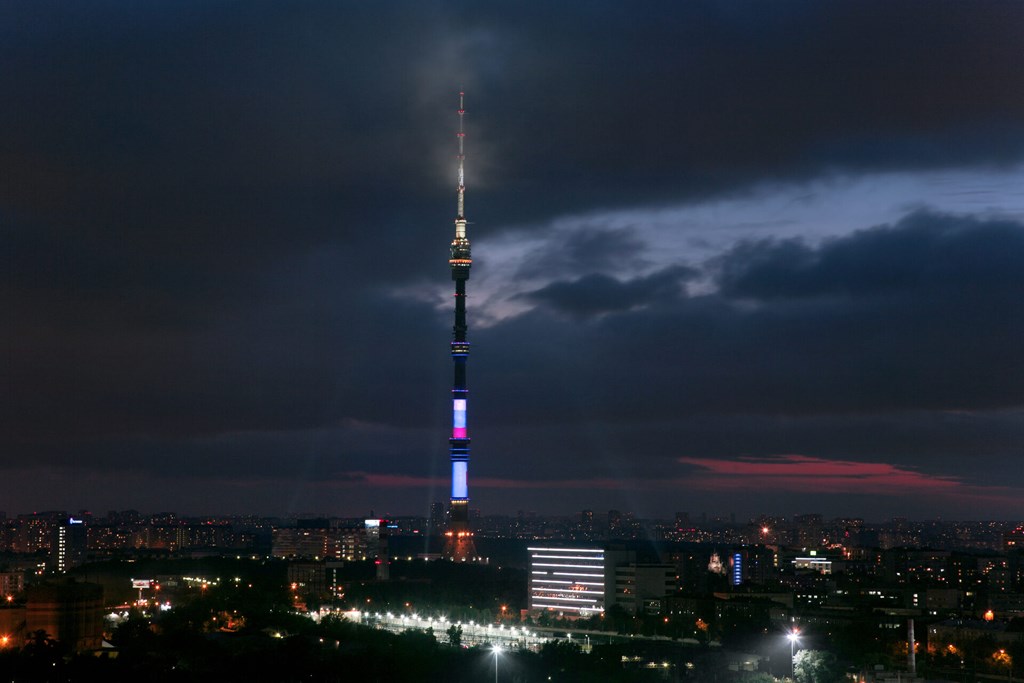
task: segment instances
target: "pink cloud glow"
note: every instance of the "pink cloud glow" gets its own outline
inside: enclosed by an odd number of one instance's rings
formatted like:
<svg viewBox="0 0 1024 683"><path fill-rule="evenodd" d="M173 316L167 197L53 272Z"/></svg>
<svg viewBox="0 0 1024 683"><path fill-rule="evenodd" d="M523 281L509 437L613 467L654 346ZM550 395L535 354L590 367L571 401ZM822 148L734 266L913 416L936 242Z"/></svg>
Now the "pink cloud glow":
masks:
<svg viewBox="0 0 1024 683"><path fill-rule="evenodd" d="M851 461L831 460L798 455L788 455L770 458L727 460L682 457L679 462L696 466L699 470L688 476L652 479L636 478L599 478L531 480L487 477L472 479L472 486L486 489L665 490L695 488L715 490L765 489L779 491L807 491L875 494L918 493L965 493L959 479L929 475L883 463L860 463ZM352 472L334 485L392 488L447 487L450 482L448 478L362 472Z"/></svg>
<svg viewBox="0 0 1024 683"><path fill-rule="evenodd" d="M490 477L470 479L470 489L539 490L648 491L753 491L769 493L807 492L892 497L928 496L961 506L983 505L1018 509L1022 492L1007 487L970 485L955 477L933 475L890 464L834 460L794 454L759 458L742 458L731 460L689 457L678 458L677 462L697 468L684 476L656 478L600 478L534 480ZM378 474L362 471L345 473L337 479L323 482L328 486L340 488L370 487L389 488L430 488L446 490L450 483L449 478L393 474Z"/></svg>
<svg viewBox="0 0 1024 683"><path fill-rule="evenodd" d="M700 468L694 475L695 482L705 489L722 490L765 488L777 490L809 491L833 493L888 494L919 493L954 493L963 486L957 478L931 475L885 463L865 463L841 460L831 460L800 455L784 455L766 458L744 458L733 460L682 457L677 461Z"/></svg>

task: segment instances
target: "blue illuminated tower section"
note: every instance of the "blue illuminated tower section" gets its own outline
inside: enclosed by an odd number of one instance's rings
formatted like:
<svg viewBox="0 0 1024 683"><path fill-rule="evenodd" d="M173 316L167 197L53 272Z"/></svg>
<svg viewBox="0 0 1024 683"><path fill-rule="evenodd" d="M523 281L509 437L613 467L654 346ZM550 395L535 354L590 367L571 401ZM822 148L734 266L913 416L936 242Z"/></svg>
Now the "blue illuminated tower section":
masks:
<svg viewBox="0 0 1024 683"><path fill-rule="evenodd" d="M470 244L467 236L464 203L465 190L464 173L464 92L459 93L459 105L457 210L455 221L455 236L451 243L449 264L455 287L455 311L451 351L454 367L454 379L452 393L453 422L449 441L452 476L449 521L446 537L445 556L456 561L470 561L475 555L475 546L469 524L468 468L470 445L467 424L468 392L466 377L466 365L469 353L466 317L466 286L472 262Z"/></svg>

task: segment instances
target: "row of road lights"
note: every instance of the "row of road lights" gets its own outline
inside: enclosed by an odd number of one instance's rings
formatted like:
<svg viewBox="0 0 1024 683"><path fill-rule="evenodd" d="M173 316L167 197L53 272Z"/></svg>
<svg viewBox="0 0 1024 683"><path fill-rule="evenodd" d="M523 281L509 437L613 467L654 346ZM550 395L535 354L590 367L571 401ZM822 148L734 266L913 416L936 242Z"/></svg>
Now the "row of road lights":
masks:
<svg viewBox="0 0 1024 683"><path fill-rule="evenodd" d="M423 625L442 628L447 625L467 629L467 636L474 639L485 638L489 639L494 638L504 639L510 643L521 641L528 643L532 640L539 643L545 642L551 639L539 635L534 631L530 631L525 627L507 627L504 623L499 625L471 622L451 621L442 617L425 617L414 614L410 615L398 615L388 612L386 613L367 613L367 618L371 617L379 623L383 621L390 625L417 628Z"/></svg>
<svg viewBox="0 0 1024 683"><path fill-rule="evenodd" d="M787 639L789 640L791 648L791 655L790 659L791 667L791 679L795 680L795 651L799 638L799 628L793 627L787 634ZM491 650L494 656L495 683L498 683L498 659L504 649L499 645L493 645ZM392 619L394 617L390 613L386 615ZM428 622L433 622L434 618L430 618ZM523 628L524 634L529 633ZM445 623L441 620L438 620L439 623ZM414 614L413 619L417 619ZM475 622L471 625L475 626Z"/></svg>
<svg viewBox="0 0 1024 683"><path fill-rule="evenodd" d="M791 666L791 679L795 680L795 651L799 638L799 629L795 627L786 634L791 646L791 656L790 660ZM504 649L499 645L493 645L491 649L494 656L494 665L495 683L498 683L498 660ZM389 614L386 616L390 617L393 615ZM428 621L432 622L433 618Z"/></svg>

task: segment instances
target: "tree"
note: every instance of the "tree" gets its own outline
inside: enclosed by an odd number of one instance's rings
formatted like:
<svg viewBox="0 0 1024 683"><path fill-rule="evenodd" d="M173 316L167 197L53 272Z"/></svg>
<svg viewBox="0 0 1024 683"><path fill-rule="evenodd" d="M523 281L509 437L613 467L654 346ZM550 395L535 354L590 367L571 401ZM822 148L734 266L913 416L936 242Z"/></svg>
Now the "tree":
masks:
<svg viewBox="0 0 1024 683"><path fill-rule="evenodd" d="M842 671L838 664L835 656L830 652L818 650L801 650L796 653L794 663L795 678L797 683L834 683L842 678Z"/></svg>
<svg viewBox="0 0 1024 683"><path fill-rule="evenodd" d="M462 639L462 630L461 626L457 626L452 623L446 631L449 643L451 647L457 648L461 647Z"/></svg>
<svg viewBox="0 0 1024 683"><path fill-rule="evenodd" d="M619 604L614 604L605 611L605 623L608 624L609 629L618 633L631 633L635 632L634 621L631 615Z"/></svg>
<svg viewBox="0 0 1024 683"><path fill-rule="evenodd" d="M736 683L775 683L776 679L768 673L760 672L741 672L736 679Z"/></svg>

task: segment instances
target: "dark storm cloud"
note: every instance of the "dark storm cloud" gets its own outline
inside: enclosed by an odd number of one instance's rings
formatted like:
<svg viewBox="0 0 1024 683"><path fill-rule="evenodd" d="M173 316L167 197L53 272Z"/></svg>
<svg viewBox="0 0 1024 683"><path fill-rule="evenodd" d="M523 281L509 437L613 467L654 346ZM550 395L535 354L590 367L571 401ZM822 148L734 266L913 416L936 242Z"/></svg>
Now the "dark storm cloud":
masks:
<svg viewBox="0 0 1024 683"><path fill-rule="evenodd" d="M690 196L709 190L726 190L769 177L808 177L823 170L927 167L1017 161L1024 149L1024 56L1018 48L1024 9L1017 3L939 3L925 10L913 3L692 3L674 6L403 3L381 7L347 3L151 3L137 8L121 3L11 2L3 9L9 32L0 84L10 105L0 112L0 137L7 174L2 193L9 208L64 219L63 231L123 236L133 226L167 226L146 238L177 246L232 245L236 251L299 248L327 240L365 244L363 226L397 210L421 217L451 210L437 199L445 185L438 158L450 162L451 96L457 82L469 86L470 188L479 191L475 218L488 225L578 208Z"/></svg>
<svg viewBox="0 0 1024 683"><path fill-rule="evenodd" d="M444 284L454 201L454 92L467 87L469 213L474 241L506 226L554 225L549 248L535 253L520 277L538 278L528 314L473 331L474 417L482 432L527 419L553 437L528 453L533 461L559 462L545 444L563 443L569 463L593 453L618 457L601 434L687 415L869 413L1020 406L1020 277L1008 269L1021 255L1018 225L929 215L818 247L782 242L747 243L712 263L720 289L714 294L684 297L692 263L647 275L642 231L610 229L596 218L588 230L560 234L559 214L693 200L776 180L845 172L1015 163L1024 156L1024 53L1020 49L1021 3L739 3L523 5L519 3L156 2L142 3L33 0L0 5L0 243L5 259L0 447L18 465L72 467L93 461L104 474L129 461L149 473L176 456L186 472L228 477L251 453L253 478L289 471L299 453L314 477L352 481L374 461L382 471L430 476L429 456L444 445L448 314L397 293ZM714 450L722 454L750 450L753 430ZM646 441L646 452L663 454L678 432ZM338 425L375 424L372 436Z"/></svg>
<svg viewBox="0 0 1024 683"><path fill-rule="evenodd" d="M826 459L880 462L920 468L941 476L957 476L980 484L999 485L1011 481L1024 431L1024 414L1019 410L997 411L897 411L873 414L775 414L717 415L682 411L669 417L627 422L580 418L570 431L561 423L500 424L480 431L480 448L488 455L476 466L490 476L523 477L523 454L549 452L570 456L537 458L533 471L545 478L582 477L581 463L586 463L585 473L598 479L617 475L655 479L671 471L669 464L682 456L728 460L740 457L767 458L793 453L812 453ZM964 470L965 453L975 462L983 461L987 466ZM500 433L502 439L489 439L486 435ZM481 397L485 409L493 401Z"/></svg>
<svg viewBox="0 0 1024 683"><path fill-rule="evenodd" d="M4 434L18 438L66 438L132 434L191 435L250 429L301 429L330 424L347 417L408 423L424 419L424 408L443 362L429 340L444 340L445 331L427 307L372 293L340 293L320 281L316 290L304 288L313 283L299 283L285 292L267 293L258 304L223 308L213 321L192 325L156 323L126 314L112 319L102 304L94 304L82 311L61 311L59 320L44 319L5 333L5 345L18 355L8 370L9 391L2 396ZM372 360L377 357L390 358L385 372Z"/></svg>
<svg viewBox="0 0 1024 683"><path fill-rule="evenodd" d="M609 229L595 225L553 235L551 240L542 247L534 250L526 257L515 276L523 278L550 277L554 274L560 275L601 272L618 272L640 268L645 264L641 254L645 246L642 240L631 229Z"/></svg>
<svg viewBox="0 0 1024 683"><path fill-rule="evenodd" d="M717 264L721 288L717 293L687 298L662 298L646 308L610 315L584 327L538 312L509 321L479 335L496 356L521 358L536 376L555 380L551 391L538 394L516 365L486 369L485 386L500 386L515 420L546 420L575 413L605 420L663 419L688 414L779 414L864 413L916 410L987 410L1024 405L1024 368L1018 344L1024 333L1024 281L1018 264L1024 261L1024 227L1017 223L918 213L893 226L865 230L812 248L799 242L760 242L737 247ZM567 282L552 290L561 293L560 305L597 306L597 302L564 298L573 288ZM570 356L541 354L538 347L573 349Z"/></svg>
<svg viewBox="0 0 1024 683"><path fill-rule="evenodd" d="M10 105L0 111L3 217L21 247L16 268L30 278L57 277L74 288L83 268L125 287L188 267L180 282L208 291L240 285L283 254L330 245L389 254L389 280L429 272L421 255L437 237L431 227L450 215L451 109L452 82L470 83L470 206L483 228L552 212L685 196L774 177L812 174L824 168L901 168L1019 159L1024 102L1016 28L1024 10L1012 3L949 4L921 13L899 4L792 4L774 11L763 6L707 3L666 8L601 6L537 8L413 3L383 7L330 3L151 3L139 8L120 3L25 2L4 6L7 45L0 85ZM352 276L381 274L378 258L349 263ZM586 245L566 243L567 251L587 260Z"/></svg>
<svg viewBox="0 0 1024 683"><path fill-rule="evenodd" d="M423 456L443 449L444 435L427 430L344 420L335 426L305 430L296 428L274 431L256 429L190 438L150 436L140 437L83 439L72 453L61 444L46 444L36 447L35 453L48 467L71 468L87 463L90 472L105 477L115 477L126 468L134 474L165 477L180 480L214 480L240 482L272 482L275 477L286 475L316 481L342 483L365 480L367 473L382 475L412 474L425 477L429 459ZM15 458L4 460L0 468L13 471L40 466Z"/></svg>
<svg viewBox="0 0 1024 683"><path fill-rule="evenodd" d="M707 266L720 288L708 294L660 300L645 308L607 314L584 325L538 310L479 333L473 378L488 389L473 401L479 433L503 435L497 443L484 443L488 476L547 479L621 481L626 492L637 477L654 489L619 499L639 510L671 509L680 494L706 507L713 498L696 494L702 471L668 463L731 461L741 459L809 458L822 465L861 462L920 474L921 481L937 481L964 498L946 501L947 515L1011 514L1014 488L1024 485L1018 471L1024 365L1018 343L1024 331L1024 282L1018 266L1024 256L1024 224L918 212L893 225L876 227L814 246L797 241L761 241L740 245ZM751 505L787 509L782 498L772 498L772 483L739 478L721 485L749 488ZM868 490L843 494L853 513L883 509ZM891 504L884 514L928 514L927 498ZM675 476L677 496L655 493L656 483ZM836 511L834 500L805 498L805 504ZM586 507L605 497L572 494L571 499Z"/></svg>
<svg viewBox="0 0 1024 683"><path fill-rule="evenodd" d="M673 266L646 276L623 282L611 276L600 274L588 275L571 282L559 281L519 297L549 305L553 309L583 318L615 311L625 311L655 302L676 299L683 293L682 283L696 276L697 270L683 266Z"/></svg>
<svg viewBox="0 0 1024 683"><path fill-rule="evenodd" d="M1024 288L1024 271L1019 260L1024 253L1024 234L1019 223L999 220L980 221L969 217L937 215L924 212L911 215L894 226L862 231L853 238L836 239L814 249L801 240L765 241L741 244L724 256L718 281L723 295L729 298L764 300L795 299L818 297L898 296L912 294L923 297L946 299L959 296L975 296L982 291L984 298L975 303L993 305L992 298L1016 297Z"/></svg>
<svg viewBox="0 0 1024 683"><path fill-rule="evenodd" d="M667 10L646 5L589 5L545 12L543 34L512 18L508 29L524 55L514 81L496 81L488 87L517 105L497 112L491 124L511 141L502 150L517 195L532 190L560 208L586 195L588 203L611 205L732 188L761 178L809 177L827 170L924 168L1018 160L1023 150L1024 93L1020 76L1023 57L1017 47L1024 9L1015 3L937 4L926 9L909 3L811 3L776 5L752 3L686 3ZM533 162L534 147L521 141L538 139L544 160L539 169Z"/></svg>

